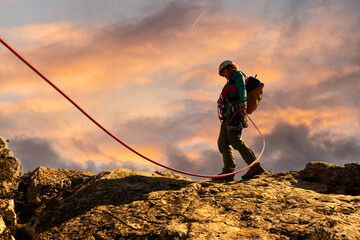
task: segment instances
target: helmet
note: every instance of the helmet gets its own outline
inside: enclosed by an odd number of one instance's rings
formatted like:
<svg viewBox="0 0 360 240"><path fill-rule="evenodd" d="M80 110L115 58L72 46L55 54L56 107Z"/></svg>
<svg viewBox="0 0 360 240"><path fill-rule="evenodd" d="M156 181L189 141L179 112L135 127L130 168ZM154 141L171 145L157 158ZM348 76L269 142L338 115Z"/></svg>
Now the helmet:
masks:
<svg viewBox="0 0 360 240"><path fill-rule="evenodd" d="M221 71L226 67L231 65L232 66L236 69L234 70L238 70L238 68L236 64L229 60L226 60L222 62L219 66L219 74L221 77Z"/></svg>

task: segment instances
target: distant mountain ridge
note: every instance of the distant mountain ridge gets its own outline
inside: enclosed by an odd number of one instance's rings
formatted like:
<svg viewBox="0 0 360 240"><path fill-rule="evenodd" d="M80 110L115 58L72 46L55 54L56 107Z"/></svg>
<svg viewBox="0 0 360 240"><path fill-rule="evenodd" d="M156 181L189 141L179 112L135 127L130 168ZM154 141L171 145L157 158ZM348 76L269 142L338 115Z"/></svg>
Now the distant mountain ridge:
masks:
<svg viewBox="0 0 360 240"><path fill-rule="evenodd" d="M160 239L360 239L360 162L350 163L342 167L327 163L315 162L308 163L304 170L276 174L267 172L251 180L226 182L206 180L202 181L195 181L180 175L169 172L140 172L124 169L115 169L96 174L85 171L40 167L27 174L23 174L20 161L16 159L6 145L6 141L0 137L1 196L0 201L0 239Z"/></svg>

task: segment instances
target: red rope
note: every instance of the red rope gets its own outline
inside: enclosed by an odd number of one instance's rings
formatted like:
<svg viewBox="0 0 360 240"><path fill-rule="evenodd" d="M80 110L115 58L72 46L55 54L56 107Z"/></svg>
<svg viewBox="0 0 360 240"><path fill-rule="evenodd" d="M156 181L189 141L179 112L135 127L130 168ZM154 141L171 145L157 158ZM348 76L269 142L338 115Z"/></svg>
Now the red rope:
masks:
<svg viewBox="0 0 360 240"><path fill-rule="evenodd" d="M30 68L42 78L57 91L64 97L80 111L90 120L101 129L110 136L125 147L134 153L143 158L149 161L154 164L172 171L191 176L206 178L220 178L229 176L234 175L243 171L249 168L259 161L264 151L265 147L265 140L263 135L255 124L247 114L249 119L253 124L262 137L263 141L263 147L261 152L256 160L252 163L246 167L240 170L230 173L218 175L204 175L187 172L172 168L168 166L159 163L143 155L132 148L118 138L110 132L93 118L78 105L68 96L55 85L29 62L25 59L14 49L1 38L0 37L0 42L22 61Z"/></svg>

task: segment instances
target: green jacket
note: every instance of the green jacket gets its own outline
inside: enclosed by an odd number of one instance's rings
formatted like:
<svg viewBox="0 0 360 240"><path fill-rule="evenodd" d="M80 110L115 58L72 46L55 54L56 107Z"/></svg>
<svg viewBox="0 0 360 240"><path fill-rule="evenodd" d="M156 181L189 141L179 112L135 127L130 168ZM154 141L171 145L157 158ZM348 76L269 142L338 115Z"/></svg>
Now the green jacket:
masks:
<svg viewBox="0 0 360 240"><path fill-rule="evenodd" d="M239 103L244 103L246 104L247 95L245 81L245 74L240 71L233 71L233 72L229 80L226 85L226 86L230 86L231 85L235 82L236 86L237 86L238 92L230 94L229 99L239 99ZM226 108L228 107L227 105Z"/></svg>
<svg viewBox="0 0 360 240"><path fill-rule="evenodd" d="M245 74L240 71L233 71L233 72L228 82L225 86L225 90L226 89L232 85L236 85L236 89L234 89L235 91L229 89L230 93L227 96L228 101L225 105L223 109L223 115L225 118L225 122L228 123L232 119L235 109L231 109L229 108L230 104L237 104L242 103L247 104L247 95L245 79ZM239 115L243 117L238 118L234 118L230 124L231 126L235 126L238 128L242 128L247 127L245 115L244 117L242 113Z"/></svg>

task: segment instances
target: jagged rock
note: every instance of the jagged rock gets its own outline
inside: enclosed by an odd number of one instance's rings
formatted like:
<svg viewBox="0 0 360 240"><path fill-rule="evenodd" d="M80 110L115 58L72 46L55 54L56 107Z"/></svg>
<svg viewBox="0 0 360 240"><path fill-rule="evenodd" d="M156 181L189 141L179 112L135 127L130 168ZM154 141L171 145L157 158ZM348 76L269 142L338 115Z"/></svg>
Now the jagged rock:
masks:
<svg viewBox="0 0 360 240"><path fill-rule="evenodd" d="M6 229L6 225L4 221L0 215L0 237L2 233L3 235L4 230Z"/></svg>
<svg viewBox="0 0 360 240"><path fill-rule="evenodd" d="M300 178L307 181L323 184L324 193L340 193L352 195L360 195L360 162L351 163L345 164L345 167L343 168L334 164L321 162L311 162L307 164L305 169L300 172ZM319 184L316 185L319 186Z"/></svg>
<svg viewBox="0 0 360 240"><path fill-rule="evenodd" d="M19 160L15 158L11 151L7 146L7 141L0 136L0 239L13 239L10 229L15 227L17 223L16 218L15 208L14 201L12 198L16 195L16 191L18 188L20 180L23 174L22 166Z"/></svg>
<svg viewBox="0 0 360 240"><path fill-rule="evenodd" d="M345 191L347 194L354 195L360 195L360 162L354 162L356 163L351 163L345 164L344 175L345 176L341 178L341 182L345 187Z"/></svg>
<svg viewBox="0 0 360 240"><path fill-rule="evenodd" d="M43 216L42 218L34 217L28 223L26 229L32 237L37 236L38 232L45 231L53 226L53 224L59 224L72 218L82 214L88 210L99 207L105 209L104 217L111 216L111 211L107 210L107 206L113 206L128 202L132 202L135 199L140 199L152 191L167 189L177 189L181 187L183 182L188 182L180 179L190 179L173 174L144 173L121 169L114 169L116 170L102 172L88 181L81 185L75 186L70 190L65 192L59 192L57 196L51 199L47 197L45 198L38 198L45 200L46 206L41 206L41 211L37 214ZM78 230L78 226L74 225L70 227L70 231L86 231L87 227ZM98 222L92 216L89 221ZM34 173L35 181L40 176ZM163 175L172 176L174 179L161 176ZM116 221L116 216L113 217ZM66 237L71 237L71 234Z"/></svg>
<svg viewBox="0 0 360 240"><path fill-rule="evenodd" d="M4 138L0 137L0 198L8 198L10 193L18 188L19 181L23 173L21 162L16 158L14 156L11 151L7 146L7 142Z"/></svg>
<svg viewBox="0 0 360 240"><path fill-rule="evenodd" d="M337 194L323 194L308 189L315 183L301 180L299 172L289 172L277 174L267 173L247 181L235 181L226 183L213 181L204 181L196 182L176 174L144 173L121 169L116 169L93 176L86 176L86 181L70 187L65 191L60 190L55 194L41 198L41 205L26 225L26 230L32 239L197 239L307 239L316 236L320 239L334 237L334 239L360 239L360 197Z"/></svg>
<svg viewBox="0 0 360 240"><path fill-rule="evenodd" d="M29 174L28 175L26 181L28 184L26 196L27 200L27 214L32 214L33 211L43 203L56 196L60 193L64 194L72 188L75 188L76 186L85 182L95 175L86 171L77 170L55 169L48 168L44 167L39 167Z"/></svg>
<svg viewBox="0 0 360 240"><path fill-rule="evenodd" d="M7 228L5 223L2 217L0 215L0 238L1 236L4 232L6 228Z"/></svg>
<svg viewBox="0 0 360 240"><path fill-rule="evenodd" d="M312 162L307 164L305 169L303 170L301 174L301 178L305 180L314 181L330 185L338 185L339 177L342 173L342 171L341 167L331 163L319 162Z"/></svg>
<svg viewBox="0 0 360 240"><path fill-rule="evenodd" d="M3 219L7 225L8 226L15 226L17 223L17 216L15 211L15 207L14 200L12 199L0 199L0 212L2 216Z"/></svg>
<svg viewBox="0 0 360 240"><path fill-rule="evenodd" d="M360 167L360 163L349 163L342 167L325 163L309 163L303 171L295 172L287 172L276 174L267 172L251 180L226 182L212 181L194 181L183 176L167 172L144 173L123 169L109 170L96 175L85 171L57 169L41 167L22 177L20 186L17 181L22 174L21 165L7 148L4 140L0 139L1 158L5 160L1 166L3 172L11 173L11 179L1 182L8 184L5 193L9 193L19 186L15 194L16 213L11 209L12 200L5 199L2 209L0 201L0 239L14 239L11 235L17 229L14 236L18 239L193 239L345 239L360 239ZM16 215L20 218L16 226ZM15 226L10 229L8 225Z"/></svg>
<svg viewBox="0 0 360 240"><path fill-rule="evenodd" d="M15 207L14 200L12 199L0 199L0 239L14 239L11 233L10 229L14 228L16 226L17 222L17 217L15 211Z"/></svg>

